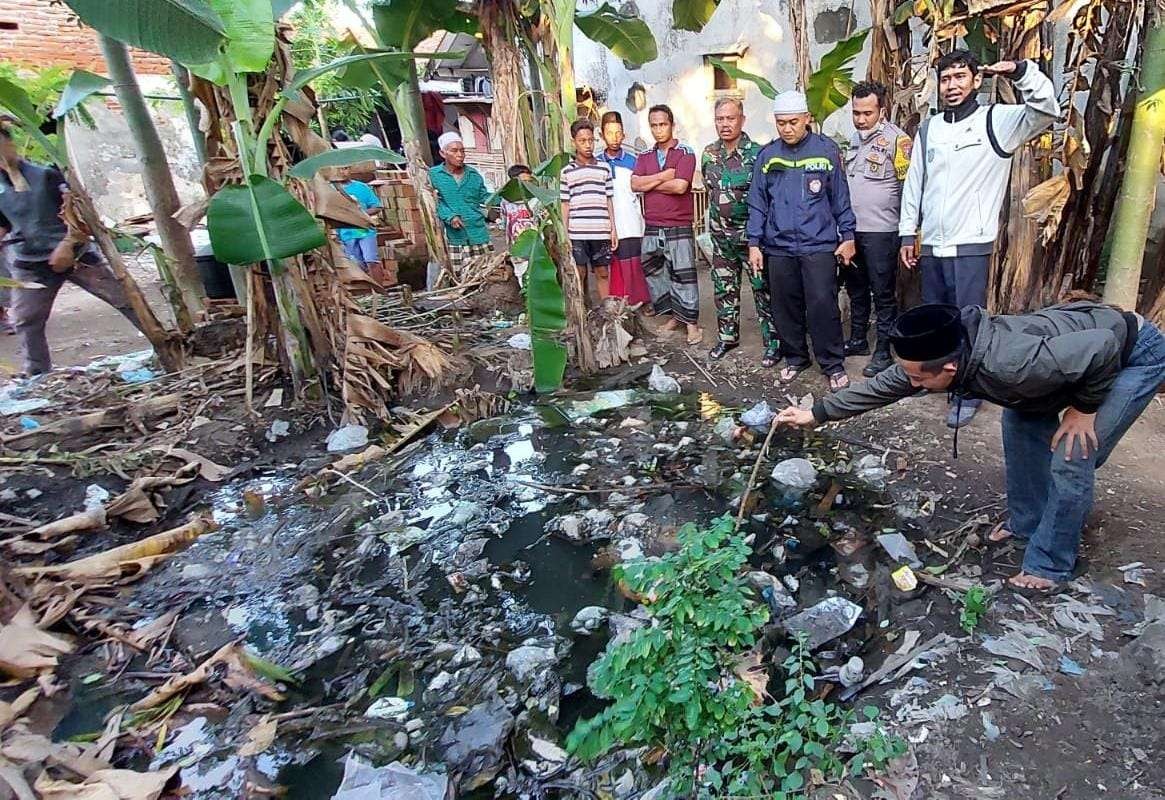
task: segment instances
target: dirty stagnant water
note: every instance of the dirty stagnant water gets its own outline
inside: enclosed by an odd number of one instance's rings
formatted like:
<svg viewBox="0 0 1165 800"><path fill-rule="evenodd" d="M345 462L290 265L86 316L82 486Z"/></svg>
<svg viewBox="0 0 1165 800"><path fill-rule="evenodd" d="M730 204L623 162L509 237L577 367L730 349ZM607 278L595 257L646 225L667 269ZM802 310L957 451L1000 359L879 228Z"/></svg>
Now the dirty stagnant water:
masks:
<svg viewBox="0 0 1165 800"><path fill-rule="evenodd" d="M463 777L480 772L482 785L458 797L495 797L494 772L514 779L499 796L528 795L539 777L511 766L527 737L562 743L575 721L603 707L586 688L586 671L608 644L607 626L581 636L570 625L581 608L601 607L622 618L634 609L612 582L610 566L620 559L658 555L674 547L674 530L685 522L704 523L736 505L764 436L732 437L732 412L704 395L659 396L632 390L581 395L432 434L403 454L336 484L319 500L296 491L299 464L223 486L210 501L220 528L168 561L136 588L131 602L140 609L182 610L173 640L189 653L205 654L238 637L263 658L291 669L300 679L272 709L241 693L224 693L230 703L181 708L163 750L138 766L184 763L183 778L195 798L235 798L251 787L283 785L290 800L329 798L337 791L350 750L380 766L402 756ZM885 497L869 474L863 484L849 464L863 454L817 438L813 453L800 433L777 435L744 531L752 537L754 566L784 580L803 608L837 592L865 607L854 630L817 652L822 666L843 662L866 642L885 612L887 576L872 556L869 537L883 531L908 531L925 496ZM59 740L99 732L107 711L139 697L154 684L120 680L117 692L86 681L83 667L73 678L73 706L53 734ZM823 472L807 493L778 489L768 479L771 462L795 455L809 458ZM256 758L236 755L255 713L283 714L275 744ZM553 650L553 662L520 679L507 666L507 653L523 645ZM498 696L504 701L500 731L471 730L467 720ZM268 510L255 519L240 501L245 490L265 497ZM370 706L400 696L399 714L365 716ZM603 492L547 492L549 485L610 489ZM548 790L539 796L572 796L564 790ZM856 551L835 544L853 540Z"/></svg>

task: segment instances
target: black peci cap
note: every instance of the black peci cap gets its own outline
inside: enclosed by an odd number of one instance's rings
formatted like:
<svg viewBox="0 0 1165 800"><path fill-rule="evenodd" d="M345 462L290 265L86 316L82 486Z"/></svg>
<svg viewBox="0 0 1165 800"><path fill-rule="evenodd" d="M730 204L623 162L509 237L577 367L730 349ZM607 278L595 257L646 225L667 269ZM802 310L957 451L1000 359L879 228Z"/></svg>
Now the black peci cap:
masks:
<svg viewBox="0 0 1165 800"><path fill-rule="evenodd" d="M940 304L926 304L910 309L899 316L890 335L891 344L897 356L906 361L922 362L931 361L955 354L961 347L964 335L962 326L960 309L956 305Z"/></svg>

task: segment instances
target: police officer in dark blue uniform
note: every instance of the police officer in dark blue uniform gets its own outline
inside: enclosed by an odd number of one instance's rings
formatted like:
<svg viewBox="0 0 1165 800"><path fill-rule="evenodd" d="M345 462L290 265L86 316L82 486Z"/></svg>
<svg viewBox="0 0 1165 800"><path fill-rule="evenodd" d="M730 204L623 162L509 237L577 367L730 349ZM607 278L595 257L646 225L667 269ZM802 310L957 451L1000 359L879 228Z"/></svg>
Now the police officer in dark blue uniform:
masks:
<svg viewBox="0 0 1165 800"><path fill-rule="evenodd" d="M748 242L750 267L757 272L767 267L772 303L772 316L786 365L779 375L784 383L792 380L811 365L806 338L806 319L817 362L828 379L831 392L848 387L849 381L844 370L844 340L838 304L838 261L848 265L854 256L856 223L839 148L833 141L808 129L812 120L804 93L793 91L780 93L773 104L778 137L761 150L756 162L749 198Z"/></svg>

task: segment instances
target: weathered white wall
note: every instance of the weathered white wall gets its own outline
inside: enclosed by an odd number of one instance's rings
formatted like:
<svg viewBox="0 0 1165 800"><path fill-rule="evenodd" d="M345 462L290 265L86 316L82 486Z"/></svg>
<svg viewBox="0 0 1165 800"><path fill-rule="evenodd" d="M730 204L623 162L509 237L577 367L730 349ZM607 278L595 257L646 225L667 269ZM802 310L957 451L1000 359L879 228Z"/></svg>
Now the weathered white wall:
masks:
<svg viewBox="0 0 1165 800"><path fill-rule="evenodd" d="M98 97L85 104L96 125L91 129L70 120L66 129L70 156L85 186L93 197L98 210L106 220L114 223L150 211L141 177L141 164L130 133L120 109L111 109ZM187 204L201 197L200 167L182 105L178 101L146 99L167 156L180 202ZM138 77L144 92L164 96L177 94L169 80Z"/></svg>
<svg viewBox="0 0 1165 800"><path fill-rule="evenodd" d="M622 112L629 143L639 146L650 143L645 111L636 114L627 107L627 93L636 81L645 87L648 107L661 102L670 105L676 116L678 138L698 150L716 138L712 110L714 98L712 68L704 64L704 56L737 52L746 47L739 68L767 77L779 90L795 88L796 76L786 0L723 0L705 29L699 34L672 29L671 0L636 0L637 14L646 21L658 40L659 58L639 69L630 70L603 47L592 42L576 29L574 40L577 85L589 85L606 98L603 109ZM806 0L812 66L844 36L844 22L852 5L848 0ZM752 84L741 82L748 121L745 130L755 139L765 143L775 136L770 102ZM826 123L826 133L853 131L846 113L838 112ZM870 25L868 3L852 4L856 19L854 32ZM856 61L855 77L865 77L869 44ZM580 10L589 10L598 4L595 0L580 0Z"/></svg>

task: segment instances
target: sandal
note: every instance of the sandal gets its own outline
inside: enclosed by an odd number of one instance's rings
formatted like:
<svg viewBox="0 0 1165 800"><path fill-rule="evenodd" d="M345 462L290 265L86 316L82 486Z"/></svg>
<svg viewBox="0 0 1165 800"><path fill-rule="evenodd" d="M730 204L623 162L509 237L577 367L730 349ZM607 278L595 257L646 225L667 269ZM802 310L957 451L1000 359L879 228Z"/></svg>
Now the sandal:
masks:
<svg viewBox="0 0 1165 800"><path fill-rule="evenodd" d="M687 335L687 344L690 346L696 346L702 344L703 340L703 330L698 328L696 333Z"/></svg>
<svg viewBox="0 0 1165 800"><path fill-rule="evenodd" d="M778 377L781 383L789 383L793 381L803 372L808 369L808 365L802 366L787 366L781 370Z"/></svg>
<svg viewBox="0 0 1165 800"><path fill-rule="evenodd" d="M780 362L781 358L779 347L773 346L766 349L765 353L761 361L761 366L765 368L771 368L775 366Z"/></svg>
<svg viewBox="0 0 1165 800"><path fill-rule="evenodd" d="M1009 520L1004 519L994 526L987 536L985 542L989 551L997 550L1014 543L1026 544L1026 540L1019 539L1011 529L1009 525Z"/></svg>
<svg viewBox="0 0 1165 800"><path fill-rule="evenodd" d="M849 388L850 384L848 376L843 372L829 376L829 390L832 392L837 392Z"/></svg>
<svg viewBox="0 0 1165 800"><path fill-rule="evenodd" d="M1046 587L1025 587L1015 585L1012 581L1013 576L1005 581L1008 589L1028 599L1054 596L1070 590L1070 582L1080 577L1088 571L1088 562L1086 558L1078 557L1072 572L1066 580L1054 582Z"/></svg>

